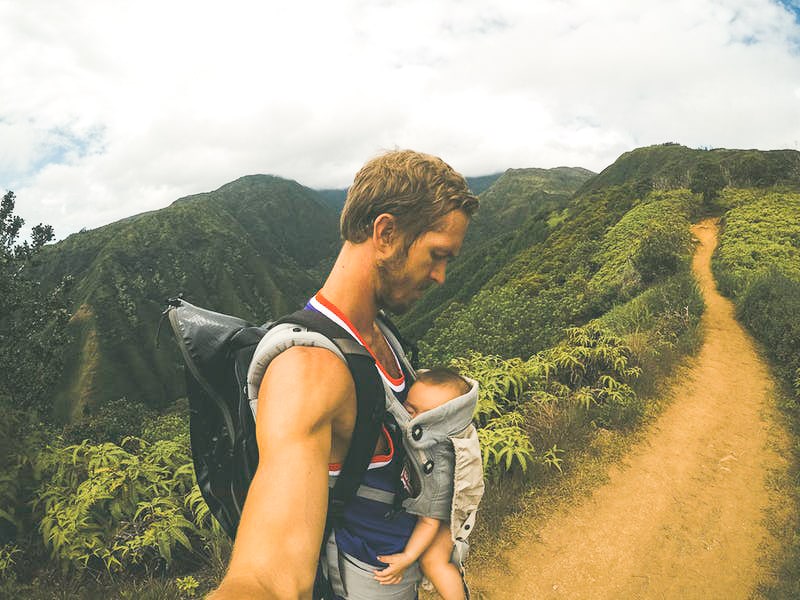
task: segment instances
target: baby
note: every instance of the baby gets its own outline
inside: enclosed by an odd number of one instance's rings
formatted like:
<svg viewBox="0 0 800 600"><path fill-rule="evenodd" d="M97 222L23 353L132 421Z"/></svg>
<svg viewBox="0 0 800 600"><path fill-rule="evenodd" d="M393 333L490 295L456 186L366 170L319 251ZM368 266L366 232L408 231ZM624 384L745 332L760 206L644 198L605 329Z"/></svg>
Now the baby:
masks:
<svg viewBox="0 0 800 600"><path fill-rule="evenodd" d="M394 584L400 581L406 568L418 560L423 573L434 585L441 596L446 600L465 600L464 587L459 569L450 560L453 548L449 523L427 516L419 516L415 527L402 553L377 558L390 566L375 572L376 579L383 584ZM416 381L409 389L404 406L412 418L469 392L471 388L470 384L457 374L449 369L435 369L419 373Z"/></svg>

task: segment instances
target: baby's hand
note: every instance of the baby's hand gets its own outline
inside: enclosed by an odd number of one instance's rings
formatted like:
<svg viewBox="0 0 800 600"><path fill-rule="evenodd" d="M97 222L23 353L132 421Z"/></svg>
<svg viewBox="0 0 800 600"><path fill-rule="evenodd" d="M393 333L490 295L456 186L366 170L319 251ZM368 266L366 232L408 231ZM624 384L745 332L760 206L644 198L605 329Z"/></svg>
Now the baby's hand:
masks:
<svg viewBox="0 0 800 600"><path fill-rule="evenodd" d="M413 561L404 553L376 557L381 561L390 565L382 570L374 570L375 578L383 585L397 584L401 582L403 574L406 569Z"/></svg>

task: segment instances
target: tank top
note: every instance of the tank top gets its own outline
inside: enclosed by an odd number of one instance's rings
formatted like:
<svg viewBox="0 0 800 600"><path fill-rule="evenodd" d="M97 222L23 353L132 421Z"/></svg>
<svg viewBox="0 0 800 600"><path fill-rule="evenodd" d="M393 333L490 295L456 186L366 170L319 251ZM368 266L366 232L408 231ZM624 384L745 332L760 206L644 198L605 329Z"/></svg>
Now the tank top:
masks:
<svg viewBox="0 0 800 600"><path fill-rule="evenodd" d="M395 512L392 506L375 500L354 496L345 507L341 526L335 529L336 542L339 550L365 563L379 567L387 566L376 559L378 555L396 554L403 551L416 523L416 517L403 511ZM396 449L402 447L401 432L388 412L382 432L388 447L388 453L374 455L362 480L363 485L397 494L401 492L401 484L395 462L401 459ZM344 314L318 292L306 305L305 309L319 312L343 328L375 357L374 353ZM401 402L405 400L407 389L403 367L392 350L393 356L401 375L397 378L392 377L376 357L376 365L381 376ZM329 475L332 480L337 476L341 468L339 464L329 464Z"/></svg>

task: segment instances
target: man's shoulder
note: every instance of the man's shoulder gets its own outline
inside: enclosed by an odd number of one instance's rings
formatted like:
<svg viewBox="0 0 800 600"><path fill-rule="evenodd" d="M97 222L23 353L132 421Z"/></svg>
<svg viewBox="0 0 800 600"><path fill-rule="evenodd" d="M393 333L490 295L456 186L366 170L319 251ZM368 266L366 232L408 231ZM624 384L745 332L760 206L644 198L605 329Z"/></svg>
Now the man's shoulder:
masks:
<svg viewBox="0 0 800 600"><path fill-rule="evenodd" d="M335 404L346 400L354 395L354 382L347 364L338 356L328 349L308 346L295 346L285 350L272 360L266 371L261 389L280 388L290 387L295 394L300 394L307 398L325 397Z"/></svg>
<svg viewBox="0 0 800 600"><path fill-rule="evenodd" d="M271 361L266 376L277 372L293 374L299 371L309 376L313 376L321 373L334 378L350 378L349 370L346 363L332 351L325 348L310 346L293 346L283 351Z"/></svg>

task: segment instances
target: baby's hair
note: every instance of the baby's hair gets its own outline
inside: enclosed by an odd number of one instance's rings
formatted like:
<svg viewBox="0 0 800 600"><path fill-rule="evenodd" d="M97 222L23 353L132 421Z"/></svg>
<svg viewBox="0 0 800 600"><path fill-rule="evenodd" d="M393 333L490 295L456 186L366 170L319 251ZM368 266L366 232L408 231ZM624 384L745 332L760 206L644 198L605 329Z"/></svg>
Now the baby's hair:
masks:
<svg viewBox="0 0 800 600"><path fill-rule="evenodd" d="M437 367L417 374L417 381L433 385L449 385L455 388L460 395L466 394L470 391L471 385L460 375L452 369L444 367Z"/></svg>

